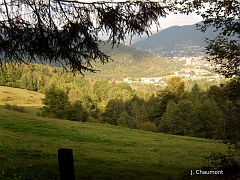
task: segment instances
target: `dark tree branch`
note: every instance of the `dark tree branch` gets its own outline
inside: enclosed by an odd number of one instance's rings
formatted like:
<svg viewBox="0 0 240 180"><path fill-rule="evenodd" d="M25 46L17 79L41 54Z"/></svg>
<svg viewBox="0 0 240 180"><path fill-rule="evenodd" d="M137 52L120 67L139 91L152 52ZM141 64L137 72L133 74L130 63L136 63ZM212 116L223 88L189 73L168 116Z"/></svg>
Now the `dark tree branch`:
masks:
<svg viewBox="0 0 240 180"><path fill-rule="evenodd" d="M39 60L42 62L47 61L59 63L65 67L69 67L74 71L78 71L82 72L86 70L94 71L91 65L91 61L100 61L104 63L108 62L111 58L99 50L98 45L101 41L99 37L99 33L107 33L109 38L113 46L125 40L128 33L130 36L137 35L141 36L144 32L149 36L151 26L154 22L159 28L158 18L166 16L168 12L172 11L172 3L162 3L146 1L147 2L137 1L130 1L114 3L110 2L96 2L88 3L76 1L58 0L17 0L13 1L9 0L4 0L4 3L0 3L0 16L3 15L0 19L0 54L0 62L19 62L17 61L30 62ZM15 10L21 7L25 12L22 14Z"/></svg>
<svg viewBox="0 0 240 180"><path fill-rule="evenodd" d="M111 58L99 50L98 46L101 41L98 35L107 33L108 39L113 46L125 40L127 35L133 36L134 35L140 36L145 33L149 36L151 33L151 27L154 23L159 29L159 17L166 17L169 12L190 14L188 13L195 12L203 17L203 24L198 28L204 32L209 26L213 26L220 32L220 36L224 35L229 37L234 36L240 36L240 25L239 21L240 15L240 4L239 0L201 0L191 0L187 1L177 0L168 0L161 2L142 1L110 2L82 2L70 0L0 0L0 63L9 62L33 62L38 60L42 62L48 61L62 64L65 68L69 67L74 71L78 71L82 72L86 70L94 71L91 64L92 61L108 62ZM214 41L208 41L210 45L206 47L214 62L221 65L223 58L232 58L223 60L229 61L229 68L232 64L230 75L235 75L239 68L239 41L235 41L235 45L224 43L224 47L217 46L218 40ZM224 52L230 54L225 56L220 55ZM219 50L217 48L225 49L225 51ZM227 76L226 71L221 72Z"/></svg>

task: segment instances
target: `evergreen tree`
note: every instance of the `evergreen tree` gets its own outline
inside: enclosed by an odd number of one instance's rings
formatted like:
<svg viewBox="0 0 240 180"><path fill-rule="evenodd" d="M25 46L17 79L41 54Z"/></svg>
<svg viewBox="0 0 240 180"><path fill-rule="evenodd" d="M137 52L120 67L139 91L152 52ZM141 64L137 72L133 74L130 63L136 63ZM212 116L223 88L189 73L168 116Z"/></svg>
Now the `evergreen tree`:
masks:
<svg viewBox="0 0 240 180"><path fill-rule="evenodd" d="M118 120L117 121L117 125L125 127L131 127L129 125L131 120L131 116L124 110L119 116Z"/></svg>
<svg viewBox="0 0 240 180"><path fill-rule="evenodd" d="M159 131L166 133L168 133L172 132L172 124L174 120L173 120L177 106L177 105L173 100L169 100L167 104L166 110L163 115L161 119L161 121L159 125Z"/></svg>
<svg viewBox="0 0 240 180"><path fill-rule="evenodd" d="M223 116L222 112L218 107L216 102L209 99L207 99L202 102L198 101L195 101L193 105L193 111L191 112L192 122L191 120L192 126L189 135L205 138L223 139L223 133L222 129L223 125Z"/></svg>
<svg viewBox="0 0 240 180"><path fill-rule="evenodd" d="M35 61L47 62L49 61L65 67L70 67L74 72L79 71L82 73L87 70L93 71L92 64L93 61L99 61L104 64L112 59L100 50L99 43L101 40L99 36L100 33L107 33L108 38L113 46L125 40L127 35L141 35L145 33L150 36L150 28L152 24L161 27L158 21L159 17L165 17L169 11L174 11L174 3L165 2L161 3L148 1L148 2L137 1L115 2L98 2L62 1L23 1L17 0L15 1L6 1L0 4L0 10L1 22L0 27L1 31L0 42L0 63L4 61L30 62Z"/></svg>
<svg viewBox="0 0 240 180"><path fill-rule="evenodd" d="M224 92L223 88L223 84L221 87L214 85L212 87L211 85L207 92L209 98L213 99L219 106L223 105L225 100L226 100L226 92Z"/></svg>
<svg viewBox="0 0 240 180"><path fill-rule="evenodd" d="M181 135L188 135L190 130L192 127L192 119L191 114L193 110L193 104L191 101L187 100L182 100L177 104L175 112L174 113L172 121L172 128L171 132L172 134Z"/></svg>
<svg viewBox="0 0 240 180"><path fill-rule="evenodd" d="M154 122L158 127L159 123L160 125L161 119L163 115L166 110L168 102L171 100L175 101L177 104L177 100L176 97L172 92L171 94L168 90L164 89L164 90L159 91L156 97L151 97L147 104L151 106L153 108L151 108L149 113L149 117L151 121L152 122Z"/></svg>
<svg viewBox="0 0 240 180"><path fill-rule="evenodd" d="M132 103L131 101L130 109L129 113L131 117L131 122L129 124L130 128L135 128L136 130L143 121L143 118L141 110L139 105L137 101L133 101Z"/></svg>

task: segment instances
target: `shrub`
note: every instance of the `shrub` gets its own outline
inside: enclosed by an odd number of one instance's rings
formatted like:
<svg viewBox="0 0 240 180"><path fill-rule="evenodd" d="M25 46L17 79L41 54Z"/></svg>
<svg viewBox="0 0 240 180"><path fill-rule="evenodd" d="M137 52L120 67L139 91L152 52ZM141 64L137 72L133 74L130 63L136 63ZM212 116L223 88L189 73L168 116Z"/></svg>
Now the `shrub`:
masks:
<svg viewBox="0 0 240 180"><path fill-rule="evenodd" d="M16 105L14 105L12 106L14 110L24 113L26 112L24 107Z"/></svg>
<svg viewBox="0 0 240 180"><path fill-rule="evenodd" d="M12 106L10 104L6 103L5 106L6 108L11 110L12 108Z"/></svg>
<svg viewBox="0 0 240 180"><path fill-rule="evenodd" d="M227 154L219 153L214 153L214 152L209 156L205 158L213 165L212 169L214 168L217 170L223 170L225 175L230 179L234 179L235 177L240 176L240 169L239 158L240 152L236 150L228 150Z"/></svg>
<svg viewBox="0 0 240 180"><path fill-rule="evenodd" d="M87 120L87 122L94 123L100 123L98 120L91 116L89 116Z"/></svg>
<svg viewBox="0 0 240 180"><path fill-rule="evenodd" d="M67 114L67 119L70 120L75 121L86 122L88 118L88 113L82 105L81 101L77 101L79 100L75 101L68 109Z"/></svg>
<svg viewBox="0 0 240 180"><path fill-rule="evenodd" d="M7 103L6 102L5 107L10 110L15 110L19 112L24 113L26 112L24 107L16 105L11 105Z"/></svg>
<svg viewBox="0 0 240 180"><path fill-rule="evenodd" d="M222 170L223 172L223 176L222 174L219 178L218 175L216 179L227 180L233 179L238 180L240 176L240 152L239 145L238 143L232 144L232 142L227 142L226 144L228 145L228 149L226 153L214 152L211 153L210 156L205 157L205 160L209 163L207 167L203 167L202 170L208 169L213 170L218 170L216 171Z"/></svg>
<svg viewBox="0 0 240 180"><path fill-rule="evenodd" d="M140 129L146 131L157 132L157 126L153 123L149 121L147 122L143 122L145 123L140 124Z"/></svg>

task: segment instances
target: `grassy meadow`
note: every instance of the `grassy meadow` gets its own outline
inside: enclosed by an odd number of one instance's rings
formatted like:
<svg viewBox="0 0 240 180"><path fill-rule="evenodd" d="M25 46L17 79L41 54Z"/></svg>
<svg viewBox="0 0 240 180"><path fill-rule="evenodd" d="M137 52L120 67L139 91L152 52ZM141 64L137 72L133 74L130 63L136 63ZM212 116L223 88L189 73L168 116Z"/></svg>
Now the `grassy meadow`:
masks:
<svg viewBox="0 0 240 180"><path fill-rule="evenodd" d="M105 124L85 123L45 118L39 117L35 115L41 105L42 94L24 90L4 87L0 87L0 98L1 102L0 109L0 179L20 179L28 180L49 179L59 179L57 152L59 148L73 148L76 180L83 179L145 179L149 180L154 179L181 179L183 174L190 174L190 170L199 169L203 166L207 166L204 157L209 155L213 151L225 152L227 147L218 141L189 137L162 134L124 128ZM23 113L13 110L6 109L4 103L15 104L23 106L27 112Z"/></svg>
<svg viewBox="0 0 240 180"><path fill-rule="evenodd" d="M32 91L23 89L0 86L0 104L4 104L6 103L19 105L30 106L42 106L42 103L41 98L45 97L43 96L45 95L34 91Z"/></svg>

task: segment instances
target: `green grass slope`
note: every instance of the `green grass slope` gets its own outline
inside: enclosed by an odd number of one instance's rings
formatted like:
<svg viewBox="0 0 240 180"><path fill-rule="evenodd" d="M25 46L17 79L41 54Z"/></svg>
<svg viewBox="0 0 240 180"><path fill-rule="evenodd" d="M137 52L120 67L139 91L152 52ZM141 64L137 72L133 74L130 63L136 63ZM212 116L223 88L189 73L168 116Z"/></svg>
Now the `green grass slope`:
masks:
<svg viewBox="0 0 240 180"><path fill-rule="evenodd" d="M205 165L204 157L213 151L225 151L226 147L221 143L216 141L197 138L167 135L160 133L154 133L103 124L80 123L76 122L38 117L30 113L32 106L25 106L26 113L22 113L12 110L6 109L4 105L0 105L0 179L29 179L33 180L46 179L59 179L57 152L59 148L73 148L76 180L83 179L163 179L171 178L174 179L179 179L183 172L190 172L191 169L198 169Z"/></svg>

